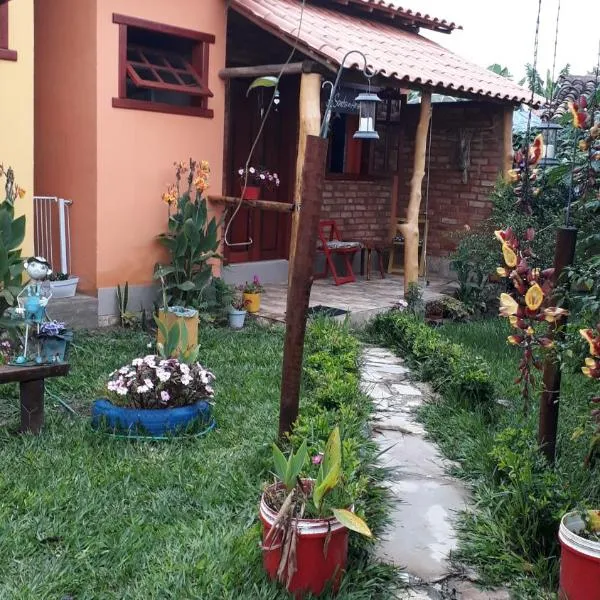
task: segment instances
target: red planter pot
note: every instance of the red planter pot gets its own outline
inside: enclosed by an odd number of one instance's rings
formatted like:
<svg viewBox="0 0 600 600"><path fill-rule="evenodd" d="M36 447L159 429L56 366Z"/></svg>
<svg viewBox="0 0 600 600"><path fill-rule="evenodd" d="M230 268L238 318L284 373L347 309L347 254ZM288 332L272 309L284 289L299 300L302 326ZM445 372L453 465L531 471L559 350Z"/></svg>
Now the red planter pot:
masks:
<svg viewBox="0 0 600 600"><path fill-rule="evenodd" d="M258 200L260 196L261 188L257 186L248 186L244 189L242 185L242 199L247 200Z"/></svg>
<svg viewBox="0 0 600 600"><path fill-rule="evenodd" d="M600 543L585 539L577 534L585 527L579 512L572 512L566 514L561 521L559 532L559 540L562 548L561 557L559 599L564 600L600 600Z"/></svg>
<svg viewBox="0 0 600 600"><path fill-rule="evenodd" d="M301 519L297 520L298 534L296 552L297 569L286 589L298 599L309 593L320 595L329 585L334 591L338 590L346 566L348 546L348 529L333 517L328 519ZM273 537L267 544L265 540L278 514L267 505L263 494L260 506L260 518L263 525L263 565L272 580L276 579L281 556L281 540ZM330 533L330 537L326 556L324 550L325 540ZM269 488L281 487L281 484L275 484Z"/></svg>

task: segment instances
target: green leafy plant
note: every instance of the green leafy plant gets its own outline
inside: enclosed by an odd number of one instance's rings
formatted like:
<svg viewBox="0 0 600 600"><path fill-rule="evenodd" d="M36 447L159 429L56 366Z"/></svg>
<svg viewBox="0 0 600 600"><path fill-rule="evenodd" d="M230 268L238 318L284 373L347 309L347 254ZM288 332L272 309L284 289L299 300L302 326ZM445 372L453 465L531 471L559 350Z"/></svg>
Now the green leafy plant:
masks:
<svg viewBox="0 0 600 600"><path fill-rule="evenodd" d="M404 298L407 304L406 310L414 315L422 317L425 313L425 306L423 300L423 293L421 288L417 282L410 282Z"/></svg>
<svg viewBox="0 0 600 600"><path fill-rule="evenodd" d="M250 294L259 294L264 292L264 287L261 283L258 275L254 275L252 282L247 282L242 286L240 286L243 293Z"/></svg>
<svg viewBox="0 0 600 600"><path fill-rule="evenodd" d="M116 293L119 312L119 320L121 327L128 328L133 328L138 324L139 320L136 314L128 310L129 298L129 285L127 281L122 288L121 285L117 285Z"/></svg>
<svg viewBox="0 0 600 600"><path fill-rule="evenodd" d="M275 470L275 474L279 480L283 483L287 491L291 492L298 483L300 474L306 462L308 455L306 439L302 444L300 448L295 454L292 449L287 460L276 444L273 444L273 459Z"/></svg>
<svg viewBox="0 0 600 600"><path fill-rule="evenodd" d="M15 218L14 209L16 200L24 197L25 191L15 183L14 171L9 166L6 170L0 163L0 179L4 177L5 200L0 204L0 318L5 313L6 309L16 304L16 297L21 289L21 277L23 270L23 264L20 247L25 237L25 215Z"/></svg>
<svg viewBox="0 0 600 600"><path fill-rule="evenodd" d="M155 322L163 338L163 343L157 343L157 353L163 358L167 359L177 357L182 363L191 364L197 361L199 352L199 345L188 347L188 334L184 323L180 320L174 321L169 327L157 317L154 318Z"/></svg>
<svg viewBox="0 0 600 600"><path fill-rule="evenodd" d="M203 290L209 285L212 275L212 267L209 261L222 258L219 253L218 223L214 217L209 220L206 199L202 196L208 185L208 174L210 170L206 161L199 163L190 159L188 168L181 163L176 166L176 185L163 194L163 199L169 206L168 232L159 235L158 240L169 252L171 256L170 264L166 265L157 264L155 268L155 278L160 279L163 291L163 304L188 306L193 307L202 300ZM181 192L182 178L186 175L187 185L185 190ZM172 206L175 210L171 214Z"/></svg>

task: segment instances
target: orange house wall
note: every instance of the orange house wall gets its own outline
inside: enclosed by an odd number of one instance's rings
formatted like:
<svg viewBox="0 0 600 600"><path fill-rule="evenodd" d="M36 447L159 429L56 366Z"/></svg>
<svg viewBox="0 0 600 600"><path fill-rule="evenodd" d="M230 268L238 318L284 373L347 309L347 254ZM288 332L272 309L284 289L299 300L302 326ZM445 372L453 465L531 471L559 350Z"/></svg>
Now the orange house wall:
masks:
<svg viewBox="0 0 600 600"><path fill-rule="evenodd" d="M74 200L71 210L72 272L81 276L80 289L95 292L97 265L97 175L96 54L96 0L44 0L35 3L34 24L35 28L34 113L35 146L34 159L34 190L36 195L57 196Z"/></svg>
<svg viewBox="0 0 600 600"><path fill-rule="evenodd" d="M98 50L97 73L97 188L98 205L97 224L97 288L111 287L126 281L134 285L151 283L154 263L165 258L155 239L167 226L167 210L160 198L167 184L174 181L173 162L192 158L209 161L212 169L210 194L222 193L222 178L225 88L217 73L225 64L226 32L226 3L220 0L103 0L97 3L97 28ZM214 95L209 101L209 107L215 112L212 119L116 108L112 108L112 98L118 96L118 25L112 23L113 12L166 24L197 30L215 35L216 43L210 45L210 65L209 86Z"/></svg>

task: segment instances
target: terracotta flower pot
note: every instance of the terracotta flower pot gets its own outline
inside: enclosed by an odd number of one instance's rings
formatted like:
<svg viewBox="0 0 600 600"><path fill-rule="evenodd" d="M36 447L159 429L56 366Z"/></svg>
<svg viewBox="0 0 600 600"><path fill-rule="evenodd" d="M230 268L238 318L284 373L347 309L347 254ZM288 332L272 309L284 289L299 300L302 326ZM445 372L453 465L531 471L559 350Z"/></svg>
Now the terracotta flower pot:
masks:
<svg viewBox="0 0 600 600"><path fill-rule="evenodd" d="M297 519L296 572L286 586L287 590L298 599L309 593L320 595L330 584L335 592L339 587L346 566L348 546L348 530L335 517L324 519ZM271 579L276 580L281 557L281 539L275 536L267 542L266 538L275 521L277 514L266 502L265 496L271 490L281 488L282 483L270 485L261 499L260 510L260 518L263 525L263 565ZM327 537L329 540L326 548Z"/></svg>
<svg viewBox="0 0 600 600"><path fill-rule="evenodd" d="M260 309L261 297L261 293L247 293L243 292L243 300L244 300L247 312L252 313L257 313Z"/></svg>
<svg viewBox="0 0 600 600"><path fill-rule="evenodd" d="M585 527L583 520L579 512L569 512L562 518L559 530L559 540L562 548L561 557L559 599L564 600L600 600L600 543L586 539L579 534Z"/></svg>

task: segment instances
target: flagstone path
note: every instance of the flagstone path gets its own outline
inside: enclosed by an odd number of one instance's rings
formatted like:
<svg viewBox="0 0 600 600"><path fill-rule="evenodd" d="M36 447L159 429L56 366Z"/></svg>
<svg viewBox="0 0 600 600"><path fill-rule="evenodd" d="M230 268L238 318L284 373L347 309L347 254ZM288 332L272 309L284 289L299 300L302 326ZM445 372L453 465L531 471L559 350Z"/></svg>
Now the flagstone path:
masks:
<svg viewBox="0 0 600 600"><path fill-rule="evenodd" d="M450 554L456 547L456 538L453 523L457 512L466 508L469 500L468 492L462 483L448 474L450 462L443 458L434 443L426 439L423 427L416 419L415 410L433 394L427 385L412 381L410 371L402 359L384 348L366 347L363 353L363 363L361 369L361 388L376 403L376 410L372 426L374 438L384 452L381 463L392 470L389 486L396 502L392 515L393 523L378 548L378 557L405 570L409 589L406 597L415 600L508 600L510 596L505 590L485 591L478 588L462 573L453 572L448 560Z"/></svg>

